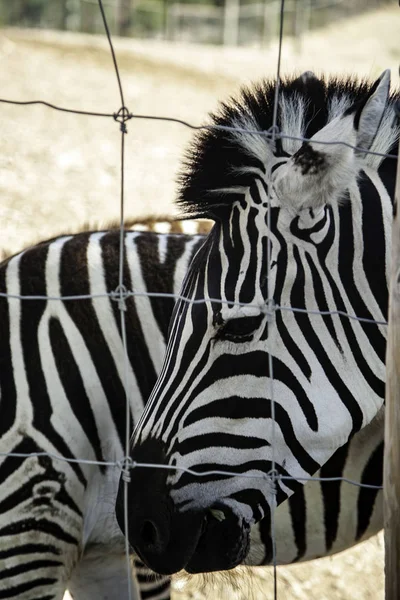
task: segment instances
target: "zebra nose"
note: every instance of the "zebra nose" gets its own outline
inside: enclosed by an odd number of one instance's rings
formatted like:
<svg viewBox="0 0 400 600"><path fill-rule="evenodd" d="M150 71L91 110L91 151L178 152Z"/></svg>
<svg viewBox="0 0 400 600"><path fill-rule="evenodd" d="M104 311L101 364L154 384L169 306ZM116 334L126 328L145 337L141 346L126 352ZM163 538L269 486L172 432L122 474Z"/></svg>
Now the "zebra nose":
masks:
<svg viewBox="0 0 400 600"><path fill-rule="evenodd" d="M136 551L139 556L146 564L158 562L158 558L166 553L170 540L170 523L171 519L170 512L166 503L162 497L153 491L153 494L146 493L143 497L133 489L127 507L124 506L123 487L120 485L116 503L116 518L122 533L128 538L130 546ZM128 509L128 521L126 524L125 515L126 508Z"/></svg>

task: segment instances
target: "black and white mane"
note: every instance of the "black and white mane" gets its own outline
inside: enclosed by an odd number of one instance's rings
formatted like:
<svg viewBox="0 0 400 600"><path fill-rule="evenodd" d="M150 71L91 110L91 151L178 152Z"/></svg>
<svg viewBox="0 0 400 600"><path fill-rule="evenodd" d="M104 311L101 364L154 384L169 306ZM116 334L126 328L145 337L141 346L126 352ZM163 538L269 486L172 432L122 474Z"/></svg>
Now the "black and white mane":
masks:
<svg viewBox="0 0 400 600"><path fill-rule="evenodd" d="M234 192L234 185L240 190L250 185L254 178L254 169L266 172L271 143L268 134L272 127L275 96L275 80L266 80L251 87L243 88L239 97L220 104L219 110L210 115L211 121L210 128L201 131L195 138L186 155L183 169L179 178L180 186L178 204L187 216L213 218L218 208L226 204L230 206L238 197ZM303 142L302 138L308 139L339 115L349 109L362 105L375 84L355 78L322 77L318 78L311 74L307 77L287 78L281 82L277 115L277 127L282 136L278 135L273 154L277 156L288 157L303 148L307 149L307 142ZM392 105L399 93L392 92L380 128L372 147L372 152L397 154L398 129L394 126ZM382 157L366 153L362 158L365 165L376 167L384 162ZM313 156L307 155L309 169L312 165L313 158L318 167L319 156L314 151ZM222 131L224 127L240 129L238 131ZM249 132L265 132L264 136Z"/></svg>

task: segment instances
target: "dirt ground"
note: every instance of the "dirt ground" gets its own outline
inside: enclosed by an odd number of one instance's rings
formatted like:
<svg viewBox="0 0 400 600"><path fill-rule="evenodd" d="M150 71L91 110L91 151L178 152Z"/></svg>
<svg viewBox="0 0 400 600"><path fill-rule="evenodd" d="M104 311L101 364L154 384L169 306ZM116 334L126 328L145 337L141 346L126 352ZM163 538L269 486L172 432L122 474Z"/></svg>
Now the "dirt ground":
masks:
<svg viewBox="0 0 400 600"><path fill-rule="evenodd" d="M0 103L0 210L1 232L0 247L14 250L64 230L76 230L83 222L104 223L119 218L120 135L118 126L112 118L79 116L56 111L42 106L18 106ZM176 117L197 125L206 121L208 112L217 106L217 101L236 91L244 83L275 73L277 49L275 44L265 49L189 46L124 39L115 41L126 105L134 114ZM122 106L105 37L7 29L0 31L1 98L20 101L43 100L63 107L89 111L114 113ZM376 77L384 68L391 68L394 82L398 84L400 10L394 1L392 7L339 24L307 36L299 48L290 40L284 40L282 67L283 74L308 70ZM177 170L184 148L192 134L191 130L179 124L137 119L129 121L126 139L126 216L172 213ZM339 556L285 568L278 568L278 599L283 600L379 600L383 598L383 539L379 536ZM219 582L208 584L202 592L199 579L175 583L174 600L223 600L259 600L273 597L273 578L271 569L264 568L237 575L234 586Z"/></svg>

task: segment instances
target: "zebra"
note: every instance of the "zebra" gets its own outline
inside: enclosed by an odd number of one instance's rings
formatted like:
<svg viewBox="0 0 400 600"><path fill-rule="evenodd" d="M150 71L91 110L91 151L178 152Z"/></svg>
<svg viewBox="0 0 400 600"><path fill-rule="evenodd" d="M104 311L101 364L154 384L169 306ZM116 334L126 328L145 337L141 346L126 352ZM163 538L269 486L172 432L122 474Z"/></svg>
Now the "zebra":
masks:
<svg viewBox="0 0 400 600"><path fill-rule="evenodd" d="M276 85L272 80L244 90L240 97L226 103L212 117L213 127L199 133L188 153L180 181L179 207L190 217L212 218L214 226L189 267L170 323L168 343L161 373L132 438L130 455L133 464L152 463L168 468L131 470L128 540L140 557L153 570L166 575L184 569L195 572L230 569L245 561L250 554L250 529L257 523L270 523L272 512L293 494L291 504L301 521L303 481L319 471L328 474L334 455L336 467L345 459L349 444L382 417L384 399L387 292L396 161L383 155L394 153L399 134L393 106L399 94L390 94L390 73L386 70L375 83L349 78L319 78L311 74L280 82L276 124L285 135L277 135L274 126ZM123 485L121 481L115 509L118 522L122 525ZM381 479L381 444L369 466L380 470L372 478ZM339 487L333 487L327 506L340 503ZM352 490L354 504L366 497L358 490ZM269 131L271 140L256 134ZM270 550L263 560L271 560ZM330 495L327 483L323 493Z"/></svg>
<svg viewBox="0 0 400 600"><path fill-rule="evenodd" d="M124 540L113 517L113 507L118 487L118 470L94 465L68 463L53 458L55 454L66 459L92 459L114 461L123 456L125 417L119 311L115 302L108 297L96 297L115 289L118 283L119 234L117 230L92 231L87 228L76 234L65 234L40 243L4 260L0 265L0 321L1 325L0 414L0 598L60 598L67 587L76 599L127 597L127 579ZM311 485L298 491L305 514L295 510L290 501L279 506L276 516L277 534L286 543L278 548L278 561L283 564L336 552L376 533L382 526L380 494L372 494L372 501L361 503L346 487L341 490L342 506L326 497L322 486L319 495ZM195 229L202 234L183 235L181 223L156 223L135 220L134 227L145 231L125 232L125 283L137 293L150 292L177 294L190 261L204 242L207 223L200 223ZM131 420L136 420L160 370L174 298L136 297L127 299L126 321L129 345L131 403ZM352 472L354 478L370 477L369 483L379 483L381 464L370 472L383 441L382 421L376 420L351 440L346 455L334 456L328 471L336 475ZM135 595L145 599L166 600L170 593L170 577L155 578L137 557L135 563L136 583L132 574ZM250 548L246 563L250 565L268 564L270 552L269 522L263 521L253 527ZM54 300L18 300L19 295L58 297L58 295L94 294L92 299L62 302ZM362 527L352 527L355 513ZM27 458L10 456L11 453L32 455Z"/></svg>
<svg viewBox="0 0 400 600"><path fill-rule="evenodd" d="M62 235L40 243L4 260L0 266L0 366L0 598L61 599L67 586L73 598L127 598L128 582L124 540L115 521L113 506L118 487L118 468L57 460L54 455L70 460L117 461L123 457L125 419L123 361L119 308L113 297L100 297L118 286L119 230ZM203 235L125 231L124 283L137 293L154 292L177 293L189 263L203 241ZM161 367L168 325L174 303L173 297L160 299L140 296L126 299L126 329L128 336L128 388L130 393L131 425L137 421ZM161 600L169 598L170 578L156 578L138 561L137 573L142 598ZM39 298L82 295L93 295L92 299L61 302ZM134 598L140 597L132 571ZM39 299L22 300L19 296L33 296Z"/></svg>

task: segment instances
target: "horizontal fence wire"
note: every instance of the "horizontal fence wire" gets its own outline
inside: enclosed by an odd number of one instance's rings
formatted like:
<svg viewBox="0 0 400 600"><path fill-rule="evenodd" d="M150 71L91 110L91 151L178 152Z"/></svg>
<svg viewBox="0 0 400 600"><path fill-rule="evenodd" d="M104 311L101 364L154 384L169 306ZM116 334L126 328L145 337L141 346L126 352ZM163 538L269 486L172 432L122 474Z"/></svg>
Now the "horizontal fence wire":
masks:
<svg viewBox="0 0 400 600"><path fill-rule="evenodd" d="M292 480L308 482L310 481L321 482L342 482L362 488L382 490L384 486L363 483L344 477L329 477L305 476L293 477L289 475L282 475L276 472L261 473L260 475L255 475L247 473L240 473L233 471L218 469L199 472L189 468L175 466L158 463L146 463L134 461L128 455L116 461L103 461L79 458L69 458L49 452L39 452L30 453L10 452L6 453L0 452L0 457L21 458L34 458L46 456L58 461L75 464L83 464L95 466L101 466L119 468L123 473L125 470L142 469L159 469L174 472L179 472L186 473L199 478L216 475L269 481L276 480Z"/></svg>
<svg viewBox="0 0 400 600"><path fill-rule="evenodd" d="M0 102L15 105L43 105L49 108L63 112L86 116L107 117L119 121L121 111L124 110L124 122L133 119L152 120L176 123L184 126L193 130L204 130L242 133L264 137L268 140L285 139L300 141L304 143L310 142L324 146L335 146L340 145L352 149L357 152L390 159L397 160L398 156L390 153L383 153L356 146L344 141L339 140L331 141L315 140L311 138L300 136L294 136L280 131L276 125L267 130L261 130L246 128L210 124L196 125L182 119L172 117L136 114L130 113L124 106L115 113L103 113L65 108L40 100L22 101L0 98Z"/></svg>
<svg viewBox="0 0 400 600"><path fill-rule="evenodd" d="M298 313L319 316L338 316L347 318L359 322L377 325L388 326L387 320L380 320L364 317L360 317L342 310L318 310L279 305L270 300L268 300L262 305L236 301L230 301L212 297L208 298L192 299L179 294L163 292L138 292L126 290L121 294L117 288L116 290L97 294L90 294L57 296L39 295L23 295L4 292L0 292L0 298L29 301L65 301L90 300L100 298L109 298L118 302L133 297L161 298L178 300L190 304L217 303L230 306L237 306L258 309L262 313L271 316L278 311Z"/></svg>

